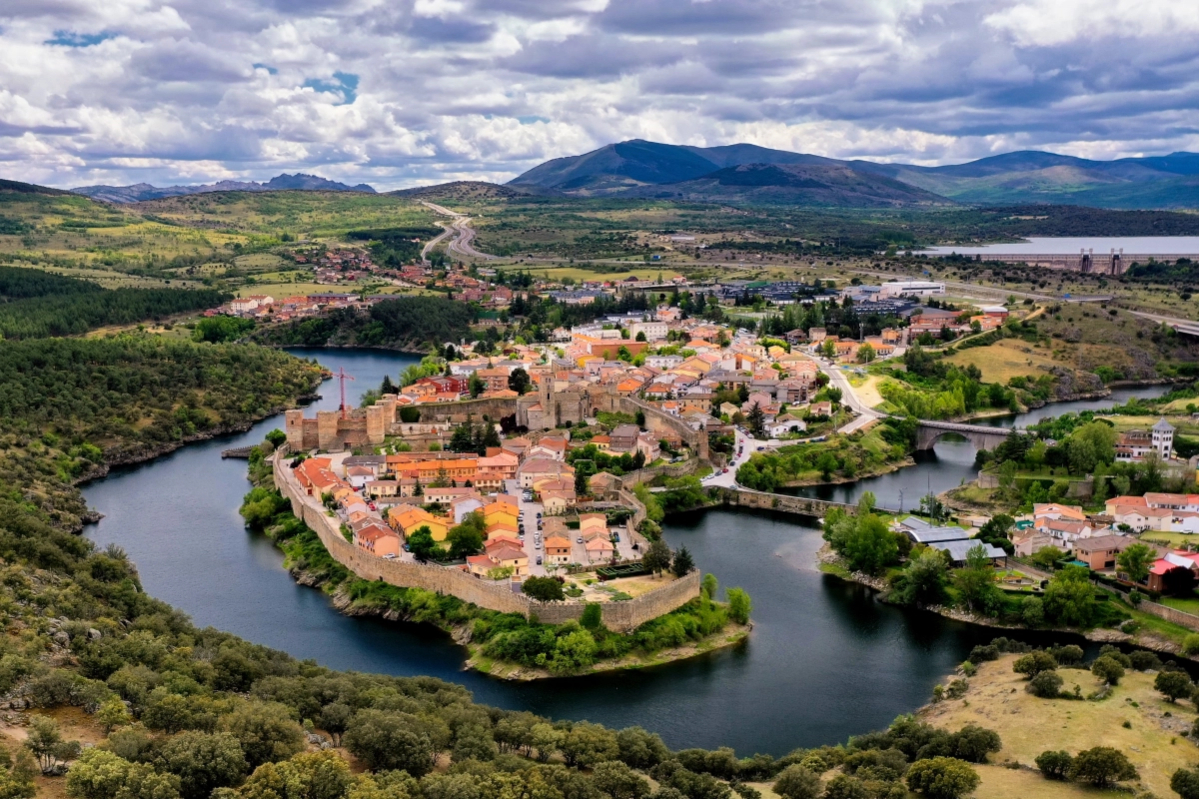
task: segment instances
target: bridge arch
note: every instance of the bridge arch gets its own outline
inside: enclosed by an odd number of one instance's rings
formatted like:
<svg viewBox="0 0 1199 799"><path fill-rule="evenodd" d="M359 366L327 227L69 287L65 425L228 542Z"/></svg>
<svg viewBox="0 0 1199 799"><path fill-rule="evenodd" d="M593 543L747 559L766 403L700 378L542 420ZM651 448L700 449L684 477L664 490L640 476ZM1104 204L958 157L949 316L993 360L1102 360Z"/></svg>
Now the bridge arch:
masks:
<svg viewBox="0 0 1199 799"><path fill-rule="evenodd" d="M1000 428L953 423L921 422L917 436L916 450L931 450L941 438L951 433L965 437L978 449L993 450L1005 441L1013 430L1009 428Z"/></svg>

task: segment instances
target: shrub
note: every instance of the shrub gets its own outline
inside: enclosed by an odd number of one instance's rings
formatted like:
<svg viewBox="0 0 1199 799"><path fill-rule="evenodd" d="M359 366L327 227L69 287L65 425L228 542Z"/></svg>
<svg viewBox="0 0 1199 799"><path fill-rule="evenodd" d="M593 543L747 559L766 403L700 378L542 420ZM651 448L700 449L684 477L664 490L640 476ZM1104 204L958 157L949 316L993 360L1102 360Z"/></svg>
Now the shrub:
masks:
<svg viewBox="0 0 1199 799"><path fill-rule="evenodd" d="M1183 799L1199 799L1199 769L1189 769L1183 768L1175 771L1171 778L1170 788Z"/></svg>
<svg viewBox="0 0 1199 799"><path fill-rule="evenodd" d="M781 772L773 786L774 792L785 799L816 799L821 790L821 783L818 777L813 772L801 765L791 765Z"/></svg>
<svg viewBox="0 0 1199 799"><path fill-rule="evenodd" d="M1115 686L1124 675L1124 669L1122 665L1111 657L1103 656L1095 660L1091 668L1092 673L1109 684Z"/></svg>
<svg viewBox="0 0 1199 799"><path fill-rule="evenodd" d="M1175 703L1177 699L1191 696L1196 688L1186 673L1170 671L1168 672L1159 672L1156 676L1154 684L1155 689L1164 695L1171 703Z"/></svg>
<svg viewBox="0 0 1199 799"><path fill-rule="evenodd" d="M1056 751L1051 750L1044 752L1037 756L1034 762L1046 779L1063 780L1067 778L1071 771L1073 764L1073 759L1069 753L1060 750Z"/></svg>
<svg viewBox="0 0 1199 799"><path fill-rule="evenodd" d="M1052 655L1043 651L1035 651L1019 657L1013 665L1013 672L1022 674L1031 679L1041 672L1056 669L1058 664Z"/></svg>
<svg viewBox="0 0 1199 799"><path fill-rule="evenodd" d="M1190 634L1184 638L1182 646L1182 653L1187 656L1199 653L1199 634Z"/></svg>
<svg viewBox="0 0 1199 799"><path fill-rule="evenodd" d="M1157 654L1149 651L1142 650L1138 650L1131 653L1129 656L1132 668L1142 671L1155 670L1160 670L1163 664Z"/></svg>
<svg viewBox="0 0 1199 799"><path fill-rule="evenodd" d="M1138 775L1137 771L1122 752L1110 747L1095 747L1079 753L1074 759L1070 772L1072 778L1092 783L1095 787L1104 788L1116 781L1136 779Z"/></svg>
<svg viewBox="0 0 1199 799"><path fill-rule="evenodd" d="M923 793L931 799L955 799L971 792L977 787L980 781L977 772L966 763L958 759L945 757L938 757L930 759L918 761L912 765L907 774L907 784L911 790Z"/></svg>
<svg viewBox="0 0 1199 799"><path fill-rule="evenodd" d="M968 660L973 663L981 663L998 659L1000 653L998 648L993 644L987 645L977 645L971 650Z"/></svg>
<svg viewBox="0 0 1199 799"><path fill-rule="evenodd" d="M1051 647L1048 651L1060 665L1065 666L1077 665L1083 661L1085 655L1084 650L1079 646L1073 645Z"/></svg>
<svg viewBox="0 0 1199 799"><path fill-rule="evenodd" d="M1063 683L1062 679L1055 670L1039 672L1026 686L1026 690L1035 696L1043 698L1056 698L1060 694Z"/></svg>

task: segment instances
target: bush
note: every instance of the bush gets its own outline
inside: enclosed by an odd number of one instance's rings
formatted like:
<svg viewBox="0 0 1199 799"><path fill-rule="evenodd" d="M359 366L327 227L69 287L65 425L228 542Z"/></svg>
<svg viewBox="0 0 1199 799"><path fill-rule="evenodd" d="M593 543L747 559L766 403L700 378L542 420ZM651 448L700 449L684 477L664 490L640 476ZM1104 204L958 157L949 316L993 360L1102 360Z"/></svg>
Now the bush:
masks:
<svg viewBox="0 0 1199 799"><path fill-rule="evenodd" d="M1060 665L1065 666L1077 665L1083 661L1085 655L1084 650L1079 646L1073 645L1051 647L1048 651Z"/></svg>
<svg viewBox="0 0 1199 799"><path fill-rule="evenodd" d="M1137 771L1122 752L1110 747L1095 747L1079 753L1075 758L1070 771L1070 776L1075 779L1089 782L1100 788L1104 788L1116 781L1136 779L1138 775Z"/></svg>
<svg viewBox="0 0 1199 799"><path fill-rule="evenodd" d="M1064 751L1054 751L1050 750L1042 753L1036 757L1035 764L1045 778L1049 779L1060 780L1066 779L1072 770L1073 760L1070 754Z"/></svg>
<svg viewBox="0 0 1199 799"><path fill-rule="evenodd" d="M522 585L522 592L531 598L541 602L560 601L565 599L562 584L552 577L528 577Z"/></svg>
<svg viewBox="0 0 1199 799"><path fill-rule="evenodd" d="M977 772L966 763L958 759L945 757L937 757L926 760L920 760L913 764L907 773L907 784L911 790L923 793L931 799L956 799L973 791L980 782Z"/></svg>
<svg viewBox="0 0 1199 799"><path fill-rule="evenodd" d="M1013 672L1022 674L1031 679L1041 672L1057 669L1058 664L1052 655L1043 651L1034 651L1017 659L1013 665Z"/></svg>
<svg viewBox="0 0 1199 799"><path fill-rule="evenodd" d="M998 659L1000 653L998 648L993 644L987 645L977 645L971 650L968 660L976 664L991 661Z"/></svg>
<svg viewBox="0 0 1199 799"><path fill-rule="evenodd" d="M1156 676L1154 684L1155 689L1164 695L1171 703L1175 703L1177 699L1191 696L1195 690L1195 686L1186 673L1170 671L1168 672L1159 672Z"/></svg>
<svg viewBox="0 0 1199 799"><path fill-rule="evenodd" d="M1199 799L1199 769L1189 769L1184 768L1176 770L1171 778L1170 788L1179 795L1181 799Z"/></svg>
<svg viewBox="0 0 1199 799"><path fill-rule="evenodd" d="M1142 650L1138 650L1131 653L1129 656L1131 667L1139 671L1160 670L1163 664L1157 654L1149 651Z"/></svg>
<svg viewBox="0 0 1199 799"><path fill-rule="evenodd" d="M1118 684L1120 679L1124 676L1124 669L1122 665L1111 657L1104 656L1099 658L1092 664L1091 671L1095 676L1114 686Z"/></svg>
<svg viewBox="0 0 1199 799"><path fill-rule="evenodd" d="M819 796L821 789L821 783L818 777L811 771L800 765L791 765L781 772L773 786L774 792L785 799L815 799Z"/></svg>
<svg viewBox="0 0 1199 799"><path fill-rule="evenodd" d="M1055 670L1039 672L1026 686L1026 690L1035 696L1042 698L1056 698L1060 694L1063 683L1062 679Z"/></svg>
<svg viewBox="0 0 1199 799"><path fill-rule="evenodd" d="M1199 634L1190 634L1184 638L1182 646L1182 654L1190 656L1199 653Z"/></svg>

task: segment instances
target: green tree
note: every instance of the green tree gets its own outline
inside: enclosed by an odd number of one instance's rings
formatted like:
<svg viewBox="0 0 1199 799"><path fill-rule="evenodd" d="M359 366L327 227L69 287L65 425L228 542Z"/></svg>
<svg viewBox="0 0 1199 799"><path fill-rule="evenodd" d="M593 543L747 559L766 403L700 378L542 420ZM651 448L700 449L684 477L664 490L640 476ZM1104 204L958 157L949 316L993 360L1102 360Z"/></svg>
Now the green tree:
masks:
<svg viewBox="0 0 1199 799"><path fill-rule="evenodd" d="M244 702L221 719L221 728L234 736L242 747L248 766L252 769L264 763L286 760L304 749L303 731L292 717L289 709L283 704L272 702Z"/></svg>
<svg viewBox="0 0 1199 799"><path fill-rule="evenodd" d="M1044 608L1048 618L1062 624L1070 626L1087 627L1093 623L1095 608L1095 589L1090 583L1089 569L1078 565L1068 565L1054 575L1046 589L1043 600Z"/></svg>
<svg viewBox="0 0 1199 799"><path fill-rule="evenodd" d="M757 439L762 439L766 437L765 418L765 414L759 403L754 402L747 413L746 422L748 430L753 437Z"/></svg>
<svg viewBox="0 0 1199 799"><path fill-rule="evenodd" d="M598 646L593 635L586 629L573 629L567 625L562 628L546 665L550 672L557 675L575 674L594 664L598 650Z"/></svg>
<svg viewBox="0 0 1199 799"><path fill-rule="evenodd" d="M1156 675L1154 685L1155 689L1164 695L1171 703L1175 703L1177 699L1191 696L1195 691L1195 686L1185 672L1179 671L1161 671Z"/></svg>
<svg viewBox="0 0 1199 799"><path fill-rule="evenodd" d="M522 585L522 592L531 598L541 602L561 601L565 599L562 584L552 577L540 577L534 576L526 579Z"/></svg>
<svg viewBox="0 0 1199 799"><path fill-rule="evenodd" d="M43 774L53 773L60 763L77 757L81 747L78 741L68 741L64 739L57 724L53 719L43 716L34 716L31 720L24 745L37 759Z"/></svg>
<svg viewBox="0 0 1199 799"><path fill-rule="evenodd" d="M956 799L972 792L979 784L980 780L976 771L968 764L955 758L945 757L936 757L915 762L909 769L906 778L909 789L925 794L931 799Z"/></svg>
<svg viewBox="0 0 1199 799"><path fill-rule="evenodd" d="M435 750L427 734L420 732L412 715L373 709L367 709L357 712L344 736L344 744L350 752L362 759L373 771L400 769L415 777L422 777L433 769Z"/></svg>
<svg viewBox="0 0 1199 799"><path fill-rule="evenodd" d="M948 581L948 571L944 555L940 551L929 548L922 552L911 560L901 576L900 582L893 593L894 600L901 604L931 606L940 604L945 600Z"/></svg>
<svg viewBox="0 0 1199 799"><path fill-rule="evenodd" d="M1041 671L1031 679L1026 687L1027 691L1035 696L1042 698L1054 698L1059 697L1063 683L1063 679L1055 670Z"/></svg>
<svg viewBox="0 0 1199 799"><path fill-rule="evenodd" d="M180 795L185 799L207 799L215 788L236 785L249 769L239 741L229 733L208 733L189 731L170 738L158 749L155 765L160 772L167 772L178 776L180 783Z"/></svg>
<svg viewBox="0 0 1199 799"><path fill-rule="evenodd" d="M467 514L462 523L451 528L447 535L447 542L450 546L449 554L451 558L462 559L476 554L483 549L485 536L484 522L481 513L477 511Z"/></svg>
<svg viewBox="0 0 1199 799"><path fill-rule="evenodd" d="M706 573L701 582L701 590L706 593L709 599L715 599L718 591L718 581L715 575L711 573Z"/></svg>
<svg viewBox="0 0 1199 799"><path fill-rule="evenodd" d="M1035 764L1045 778L1049 779L1064 780L1069 776L1073 763L1073 759L1068 752L1050 750L1042 753L1035 758Z"/></svg>
<svg viewBox="0 0 1199 799"><path fill-rule="evenodd" d="M332 738L334 745L340 746L342 735L348 727L354 711L348 704L339 701L328 704L324 707L317 718L317 722L320 728L329 733Z"/></svg>
<svg viewBox="0 0 1199 799"><path fill-rule="evenodd" d="M898 562L899 548L897 538L887 527L886 523L873 513L863 512L865 508L859 508L857 515L853 516L839 509L833 509L826 516L824 537L833 549L845 559L850 569L873 575Z"/></svg>
<svg viewBox="0 0 1199 799"><path fill-rule="evenodd" d="M1132 583L1143 583L1148 577L1150 568L1156 559L1156 550L1146 544L1138 542L1131 545L1117 555L1117 563L1119 570L1125 574Z"/></svg>
<svg viewBox="0 0 1199 799"><path fill-rule="evenodd" d="M613 799L643 799L651 793L651 786L645 778L635 772L625 763L615 760L598 763L593 767L592 780L594 786Z"/></svg>
<svg viewBox="0 0 1199 799"><path fill-rule="evenodd" d="M1099 788L1105 788L1114 782L1134 779L1138 778L1138 773L1126 756L1118 750L1110 747L1095 747L1081 752L1075 757L1069 775L1074 779L1089 782Z"/></svg>
<svg viewBox="0 0 1199 799"><path fill-rule="evenodd" d="M668 545L662 539L650 542L643 555L642 560L643 566L658 575L670 569L673 559L673 554Z"/></svg>
<svg viewBox="0 0 1199 799"><path fill-rule="evenodd" d="M820 795L822 786L819 777L808 769L798 764L789 766L780 772L772 788L775 793L784 799L817 799Z"/></svg>
<svg viewBox="0 0 1199 799"><path fill-rule="evenodd" d="M1044 546L1039 549L1032 555L1031 559L1034 564L1044 569L1052 569L1055 563L1064 557L1065 553L1060 549L1054 546Z"/></svg>
<svg viewBox="0 0 1199 799"><path fill-rule="evenodd" d="M355 780L348 763L334 752L326 751L300 754L292 759L277 763L265 763L255 770L238 792L240 799L343 799Z"/></svg>
<svg viewBox="0 0 1199 799"><path fill-rule="evenodd" d="M508 380L508 386L510 390L515 391L521 395L525 395L531 389L532 383L531 379L526 370L522 367L518 367L510 373Z"/></svg>
<svg viewBox="0 0 1199 799"><path fill-rule="evenodd" d="M674 555L672 569L673 573L677 578L681 578L685 576L695 569L694 561L690 553L685 546L679 549Z"/></svg>
<svg viewBox="0 0 1199 799"><path fill-rule="evenodd" d="M868 343L863 343L858 349L856 359L858 363L869 363L875 360L876 356L876 352L873 346Z"/></svg>
<svg viewBox="0 0 1199 799"><path fill-rule="evenodd" d="M1192 769L1182 768L1175 771L1171 777L1170 788L1179 795L1180 799L1199 799L1199 768Z"/></svg>
<svg viewBox="0 0 1199 799"><path fill-rule="evenodd" d="M408 537L407 542L410 551L418 561L423 562L440 557L442 553L441 548L433 538L431 530L428 526L421 526Z"/></svg>
<svg viewBox="0 0 1199 799"><path fill-rule="evenodd" d="M559 748L569 767L587 767L601 762L615 760L619 755L619 746L615 733L600 725L584 721L573 724L560 743Z"/></svg>
<svg viewBox="0 0 1199 799"><path fill-rule="evenodd" d="M477 373L472 372L468 380L468 390L469 394L472 399L479 397L486 389L486 384Z"/></svg>
<svg viewBox="0 0 1199 799"><path fill-rule="evenodd" d="M68 773L66 783L67 795L73 799L180 799L180 779L172 774L158 774L151 766L140 763L132 763L102 748L92 748L81 754Z"/></svg>
<svg viewBox="0 0 1199 799"><path fill-rule="evenodd" d="M273 447L277 448L287 441L286 433L276 428L268 432L265 436L265 440L269 442Z"/></svg>
<svg viewBox="0 0 1199 799"><path fill-rule="evenodd" d="M1013 664L1013 671L1030 679L1043 672L1056 669L1059 665L1056 659L1050 654L1042 650L1036 650L1020 656Z"/></svg>
<svg viewBox="0 0 1199 799"><path fill-rule="evenodd" d="M116 728L132 723L132 719L123 701L114 696L102 703L96 714L96 720L100 723L106 734L110 733Z"/></svg>
<svg viewBox="0 0 1199 799"><path fill-rule="evenodd" d="M1120 679L1124 676L1124 668L1116 659L1106 655L1096 659L1093 663L1091 669L1092 674L1113 686L1118 684Z"/></svg>
<svg viewBox="0 0 1199 799"><path fill-rule="evenodd" d="M740 588L729 588L727 592L728 607L729 617L739 624L747 624L752 610L752 602L747 592Z"/></svg>
<svg viewBox="0 0 1199 799"><path fill-rule="evenodd" d="M993 565L982 543L968 549L965 565L954 573L953 579L954 585L962 600L969 609L990 615L995 613L1002 604L1002 594L996 583L996 575Z"/></svg>

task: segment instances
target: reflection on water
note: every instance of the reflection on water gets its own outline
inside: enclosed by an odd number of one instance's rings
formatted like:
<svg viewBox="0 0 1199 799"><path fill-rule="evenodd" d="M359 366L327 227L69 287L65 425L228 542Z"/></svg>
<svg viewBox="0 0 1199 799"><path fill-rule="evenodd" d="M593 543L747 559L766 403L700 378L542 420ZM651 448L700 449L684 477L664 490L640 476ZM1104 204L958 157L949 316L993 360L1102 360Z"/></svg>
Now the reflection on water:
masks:
<svg viewBox="0 0 1199 799"><path fill-rule="evenodd" d="M244 461L220 460L220 449L256 443L283 420L276 416L243 435L192 446L149 464L121 471L84 489L89 503L106 517L87 532L98 544L117 543L132 554L148 592L189 613L199 625L211 625L334 668L407 675L428 674L467 685L479 701L559 718L588 719L616 727L638 724L662 734L672 747L733 745L741 753L784 753L794 748L842 741L849 735L880 727L927 701L933 685L965 657L973 645L990 640L990 632L919 612L905 611L878 603L869 591L822 574L811 565L822 540L813 523L780 516L718 510L673 518L664 533L673 546L687 545L700 565L726 586L744 586L753 597L755 630L749 643L667 666L591 677L524 684L500 681L461 670L462 650L432 627L346 617L336 612L322 592L297 586L283 569L281 554L264 538L247 534L236 511L247 488ZM885 505L901 489L909 507L926 491L926 478L939 491L969 474L974 454L968 443L944 441L916 467L854 486L824 488L823 494L851 498L868 483ZM354 399L415 359L373 351L307 351L334 370L341 366L358 379L348 385ZM337 407L337 387L327 382L318 408Z"/></svg>

